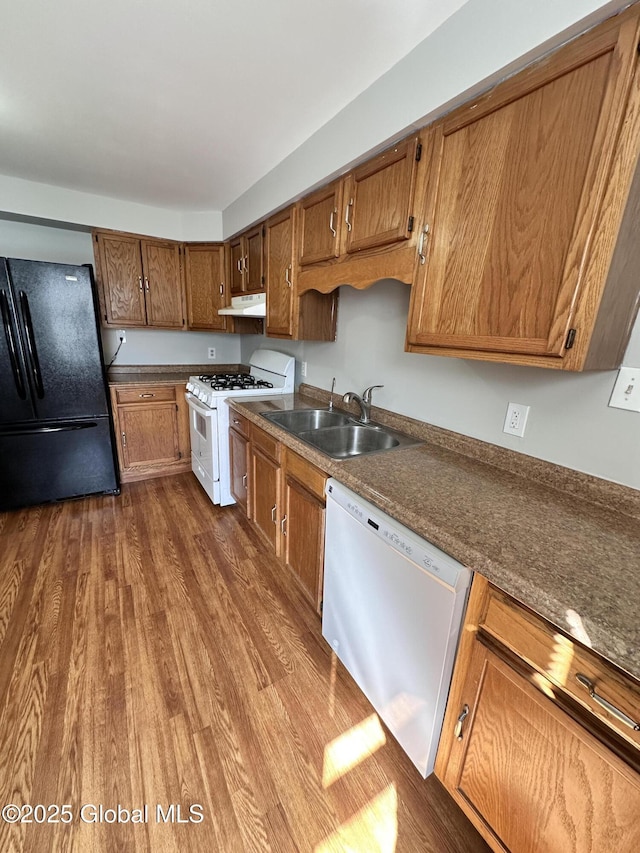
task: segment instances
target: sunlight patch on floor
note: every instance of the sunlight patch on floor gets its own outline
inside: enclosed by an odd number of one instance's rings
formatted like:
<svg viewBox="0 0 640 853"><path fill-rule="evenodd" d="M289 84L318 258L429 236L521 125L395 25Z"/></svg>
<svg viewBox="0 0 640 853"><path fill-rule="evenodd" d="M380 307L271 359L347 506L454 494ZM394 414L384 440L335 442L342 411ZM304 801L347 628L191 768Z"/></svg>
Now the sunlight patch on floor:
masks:
<svg viewBox="0 0 640 853"><path fill-rule="evenodd" d="M395 853L398 831L397 808L398 802L396 786L392 783L332 834L315 846L314 853Z"/></svg>
<svg viewBox="0 0 640 853"><path fill-rule="evenodd" d="M373 714L326 745L324 753L323 770L323 787L326 788L384 745L386 741L385 734L377 715Z"/></svg>

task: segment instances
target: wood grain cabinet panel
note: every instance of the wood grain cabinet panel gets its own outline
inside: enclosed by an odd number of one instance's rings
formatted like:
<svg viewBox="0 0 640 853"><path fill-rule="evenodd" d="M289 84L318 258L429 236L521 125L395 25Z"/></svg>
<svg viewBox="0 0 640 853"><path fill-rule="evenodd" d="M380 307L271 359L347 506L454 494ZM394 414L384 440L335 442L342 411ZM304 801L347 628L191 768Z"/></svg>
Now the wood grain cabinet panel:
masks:
<svg viewBox="0 0 640 853"><path fill-rule="evenodd" d="M533 614L525 618L531 630L523 632L523 608L489 586L480 576L475 576L457 658L436 764L436 774L495 851L515 853L580 853L602 851L629 853L640 848L640 751L635 744L622 740L613 723L607 727L595 713L575 702L570 685L565 685L571 669L572 641L557 632L540 668L532 666L547 638L555 636L552 627ZM622 692L620 675L614 683L619 698ZM629 702L636 693L629 680ZM602 681L601 692L609 693L607 681ZM597 658L594 653L584 649L582 654ZM500 641L491 632L498 627Z"/></svg>
<svg viewBox="0 0 640 853"><path fill-rule="evenodd" d="M293 280L294 226L294 208L290 208L269 220L266 226L266 251L267 255L266 268L267 306L266 333L271 336L286 337L293 337L293 305L294 301Z"/></svg>
<svg viewBox="0 0 640 853"><path fill-rule="evenodd" d="M141 245L145 285L145 293L147 309L147 325L170 328L184 328L183 294L181 285L180 248L177 243L142 240Z"/></svg>
<svg viewBox="0 0 640 853"><path fill-rule="evenodd" d="M104 295L104 311L103 318L109 325L146 325L146 316L142 260L140 252L140 241L136 238L119 235L94 235L94 245L96 261L96 269L101 271L101 283Z"/></svg>
<svg viewBox="0 0 640 853"><path fill-rule="evenodd" d="M267 300L266 336L299 340L335 340L337 320L337 293L325 294L311 292L300 295L297 291L295 281L297 270L296 265L298 208L293 205L267 221L265 231L265 273Z"/></svg>
<svg viewBox="0 0 640 853"><path fill-rule="evenodd" d="M232 495L245 514L249 516L249 469L249 442L246 436L232 427L229 432L230 450L230 465L231 479L230 490Z"/></svg>
<svg viewBox="0 0 640 853"><path fill-rule="evenodd" d="M345 180L344 192L345 214L343 232L345 236L345 252L352 253L407 240L413 231L414 221L412 216L417 167L420 158L418 154L420 142L416 136L403 141L354 170Z"/></svg>
<svg viewBox="0 0 640 853"><path fill-rule="evenodd" d="M264 253L263 249L264 227L261 223L228 242L229 272L231 287L231 294L235 296L245 293L254 293L263 291L265 286L264 273Z"/></svg>
<svg viewBox="0 0 640 853"><path fill-rule="evenodd" d="M476 101L459 108L435 126L433 166L424 219L429 228L426 255L412 293L408 331L409 350L432 352L573 369L617 366L639 289L624 266L640 257L637 238L621 249L623 257L614 258L614 246L626 215L637 218L638 188L629 193L640 148L640 106L637 75L638 9L605 23L495 88ZM617 306L596 317L608 281Z"/></svg>
<svg viewBox="0 0 640 853"><path fill-rule="evenodd" d="M281 471L279 463L266 456L259 448L252 444L250 454L251 507L250 514L255 525L274 553L280 555L280 524L281 520L280 509Z"/></svg>
<svg viewBox="0 0 640 853"><path fill-rule="evenodd" d="M317 612L321 612L324 552L324 530L325 504L323 488L318 489L317 484L326 482L326 476L312 465L292 452L288 450L285 457L283 505L284 511L282 528L283 538L283 561L298 581L302 590Z"/></svg>
<svg viewBox="0 0 640 853"><path fill-rule="evenodd" d="M132 235L98 231L93 234L95 259L102 318L105 325L130 327L141 326L152 326L164 328L185 328L184 295L180 244L172 241L151 240Z"/></svg>
<svg viewBox="0 0 640 853"><path fill-rule="evenodd" d="M331 183L298 202L300 221L297 261L298 265L297 292L302 295L314 291L323 294L332 293L339 285L348 284L356 288L366 288L379 279L391 277L409 284L413 283L425 187L431 161L432 139L430 130L426 129L403 140L355 169L339 181Z"/></svg>
<svg viewBox="0 0 640 853"><path fill-rule="evenodd" d="M189 415L184 393L184 385L143 384L132 386L111 386L110 390L120 471L122 482L128 482L190 470L190 448Z"/></svg>
<svg viewBox="0 0 640 853"><path fill-rule="evenodd" d="M299 249L299 264L303 266L339 257L342 229L342 210L343 180L331 184L304 198L299 205L300 226Z"/></svg>
<svg viewBox="0 0 640 853"><path fill-rule="evenodd" d="M189 329L225 332L227 328L227 318L218 314L218 310L225 306L225 259L224 246L220 244L186 244L185 249L185 280L187 304L187 324Z"/></svg>

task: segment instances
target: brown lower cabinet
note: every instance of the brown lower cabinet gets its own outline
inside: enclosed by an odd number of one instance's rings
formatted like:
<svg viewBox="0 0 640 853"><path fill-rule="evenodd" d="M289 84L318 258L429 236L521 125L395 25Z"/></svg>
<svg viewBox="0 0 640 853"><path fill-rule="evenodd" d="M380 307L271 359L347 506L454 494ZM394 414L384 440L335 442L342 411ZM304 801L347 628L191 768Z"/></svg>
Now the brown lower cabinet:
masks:
<svg viewBox="0 0 640 853"><path fill-rule="evenodd" d="M230 489L232 495L248 516L250 516L248 499L249 489L249 469L250 465L249 450L249 422L241 415L235 412L230 412L230 431L229 435L230 445L230 474L231 478Z"/></svg>
<svg viewBox="0 0 640 853"><path fill-rule="evenodd" d="M244 476L241 472L244 435L232 424L230 443L234 489L233 494L240 505L244 506L253 523L267 544L289 570L316 611L321 613L322 579L324 552L324 487L327 475L254 424L249 428L248 470ZM248 485L248 503L243 502L243 476ZM240 430L245 427L241 416Z"/></svg>
<svg viewBox="0 0 640 853"><path fill-rule="evenodd" d="M141 384L133 386L111 386L111 397L120 472L122 483L191 470L188 409L184 396L184 385Z"/></svg>
<svg viewBox="0 0 640 853"><path fill-rule="evenodd" d="M638 718L640 687L622 677L615 668L504 596L476 575L460 647L436 765L436 774L495 851L518 853L589 851L628 853L640 849L640 755L636 733L592 699L575 675L587 675L599 692L627 714Z"/></svg>

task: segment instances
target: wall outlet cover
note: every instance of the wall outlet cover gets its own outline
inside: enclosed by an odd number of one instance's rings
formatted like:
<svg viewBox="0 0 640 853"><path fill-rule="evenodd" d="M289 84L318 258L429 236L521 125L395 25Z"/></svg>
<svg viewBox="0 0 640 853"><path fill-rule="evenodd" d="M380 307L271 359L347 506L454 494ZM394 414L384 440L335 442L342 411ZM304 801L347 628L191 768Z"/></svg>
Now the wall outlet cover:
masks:
<svg viewBox="0 0 640 853"><path fill-rule="evenodd" d="M503 433L512 434L521 437L523 437L530 408L528 405L509 402L503 428Z"/></svg>
<svg viewBox="0 0 640 853"><path fill-rule="evenodd" d="M122 341L122 343L126 343L126 330L122 329L118 330L117 329L117 333L118 339Z"/></svg>
<svg viewBox="0 0 640 853"><path fill-rule="evenodd" d="M216 357L216 349L213 347L209 347L208 350L208 359L215 359Z"/></svg>

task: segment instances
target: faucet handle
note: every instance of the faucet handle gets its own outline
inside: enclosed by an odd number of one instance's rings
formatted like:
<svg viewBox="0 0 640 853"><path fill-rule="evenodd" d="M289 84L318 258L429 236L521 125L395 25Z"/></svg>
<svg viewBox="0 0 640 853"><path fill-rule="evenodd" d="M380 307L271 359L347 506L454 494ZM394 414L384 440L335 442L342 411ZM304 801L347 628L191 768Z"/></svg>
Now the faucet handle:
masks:
<svg viewBox="0 0 640 853"><path fill-rule="evenodd" d="M365 403L370 404L372 401L372 391L375 389L384 387L384 385L372 385L365 389L362 395L362 398Z"/></svg>

